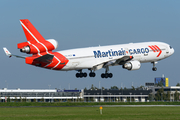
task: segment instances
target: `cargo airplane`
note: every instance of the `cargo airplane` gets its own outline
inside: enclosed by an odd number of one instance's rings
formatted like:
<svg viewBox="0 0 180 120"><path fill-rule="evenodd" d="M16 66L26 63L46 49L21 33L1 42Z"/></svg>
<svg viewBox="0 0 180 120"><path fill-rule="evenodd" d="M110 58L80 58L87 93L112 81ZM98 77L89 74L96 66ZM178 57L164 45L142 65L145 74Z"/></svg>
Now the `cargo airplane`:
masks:
<svg viewBox="0 0 180 120"><path fill-rule="evenodd" d="M28 64L36 66L53 70L67 71L72 70L77 70L76 77L78 78L87 77L87 73L81 71L84 69L90 70L89 77L96 77L95 71L105 67L105 72L101 74L101 78L112 78L113 74L109 72L109 67L112 66L122 65L122 68L129 70L136 70L140 69L142 63L152 62L153 66L152 70L155 71L158 69L154 66L158 61L166 58L170 56L174 53L174 49L168 44L161 42L150 42L134 43L114 45L102 46L85 48L81 48L65 50L56 52L52 52L58 47L58 43L56 40L52 39L45 40L43 37L31 23L28 19L21 19L20 22L24 31L25 35L28 41L17 44L17 48L23 53L32 54L32 56L26 57L11 54L5 47L3 48L7 56L11 57L12 56L25 59L26 64Z"/></svg>

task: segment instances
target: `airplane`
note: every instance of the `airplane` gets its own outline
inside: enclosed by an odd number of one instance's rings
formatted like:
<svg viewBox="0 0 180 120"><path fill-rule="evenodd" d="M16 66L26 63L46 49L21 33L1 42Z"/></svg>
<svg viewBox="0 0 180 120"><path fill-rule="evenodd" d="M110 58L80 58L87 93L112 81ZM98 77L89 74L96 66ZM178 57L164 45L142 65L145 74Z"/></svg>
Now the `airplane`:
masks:
<svg viewBox="0 0 180 120"><path fill-rule="evenodd" d="M68 71L73 70L77 70L76 77L78 78L87 77L87 73L81 71L84 69L90 70L89 77L96 77L95 71L104 68L105 72L101 74L101 78L112 78L113 74L109 72L109 67L114 66L121 65L125 69L130 70L128 71L136 70L140 69L141 63L145 63L149 62L153 64L152 70L155 71L157 70L156 66L157 62L170 56L174 53L174 50L169 44L161 42L150 42L134 43L114 45L102 46L83 48L72 49L53 52L58 47L58 43L56 40L52 39L45 40L41 34L37 30L28 19L20 19L21 24L27 40L28 41L17 44L17 48L23 53L32 54L32 56L25 57L11 54L5 47L3 48L7 56L11 57L12 56L25 59L26 64L34 65L35 66L53 70Z"/></svg>

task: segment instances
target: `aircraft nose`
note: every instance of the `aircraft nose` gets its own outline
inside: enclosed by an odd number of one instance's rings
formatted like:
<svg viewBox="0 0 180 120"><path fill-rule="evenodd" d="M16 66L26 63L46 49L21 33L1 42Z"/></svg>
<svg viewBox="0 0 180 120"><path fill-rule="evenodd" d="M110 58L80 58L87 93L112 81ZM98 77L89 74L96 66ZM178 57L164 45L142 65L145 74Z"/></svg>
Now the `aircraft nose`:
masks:
<svg viewBox="0 0 180 120"><path fill-rule="evenodd" d="M172 47L171 52L172 55L174 53L174 49Z"/></svg>

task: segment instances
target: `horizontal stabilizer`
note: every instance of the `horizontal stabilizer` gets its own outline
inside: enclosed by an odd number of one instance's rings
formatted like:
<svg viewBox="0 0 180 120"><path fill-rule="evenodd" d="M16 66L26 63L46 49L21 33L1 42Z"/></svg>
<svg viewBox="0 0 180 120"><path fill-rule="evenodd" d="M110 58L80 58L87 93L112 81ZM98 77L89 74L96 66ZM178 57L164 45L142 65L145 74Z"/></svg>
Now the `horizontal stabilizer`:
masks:
<svg viewBox="0 0 180 120"><path fill-rule="evenodd" d="M11 54L6 47L3 47L3 49L6 55L10 57L15 56L16 57L25 59L25 57L16 55Z"/></svg>
<svg viewBox="0 0 180 120"><path fill-rule="evenodd" d="M10 57L11 57L11 53L6 49L8 48L3 47L3 49L6 55Z"/></svg>

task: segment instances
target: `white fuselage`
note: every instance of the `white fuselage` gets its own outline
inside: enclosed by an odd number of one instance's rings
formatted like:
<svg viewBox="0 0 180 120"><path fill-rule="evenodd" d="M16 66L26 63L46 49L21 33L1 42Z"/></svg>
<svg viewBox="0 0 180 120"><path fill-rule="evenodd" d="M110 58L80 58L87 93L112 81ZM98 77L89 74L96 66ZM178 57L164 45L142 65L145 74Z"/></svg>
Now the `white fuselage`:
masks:
<svg viewBox="0 0 180 120"><path fill-rule="evenodd" d="M103 67L103 63L112 62L123 57L124 56L133 56L132 62L134 60L141 62L141 63L152 62L158 61L168 57L174 53L174 49L170 47L171 46L167 44L162 42L144 42L142 43L136 43L122 44L116 45L102 46L85 48L71 49L70 50L58 51L60 53L66 57L69 61L66 66L61 70L63 70L67 71L68 70L90 69L94 67L95 66L99 66L99 68L102 68ZM151 48L155 46L158 46L158 48Z"/></svg>

